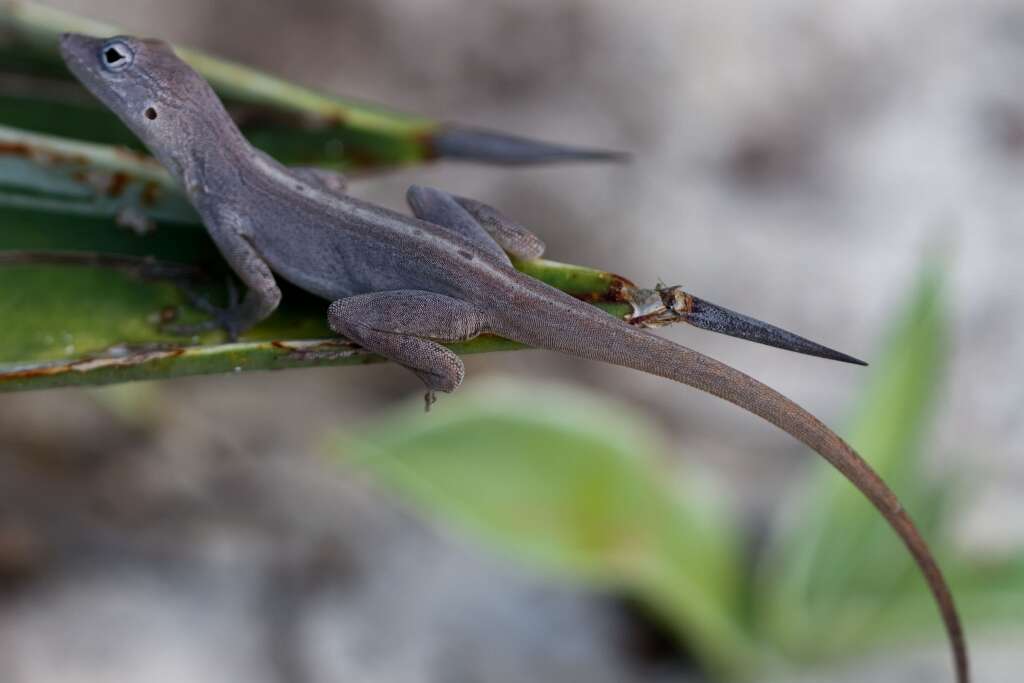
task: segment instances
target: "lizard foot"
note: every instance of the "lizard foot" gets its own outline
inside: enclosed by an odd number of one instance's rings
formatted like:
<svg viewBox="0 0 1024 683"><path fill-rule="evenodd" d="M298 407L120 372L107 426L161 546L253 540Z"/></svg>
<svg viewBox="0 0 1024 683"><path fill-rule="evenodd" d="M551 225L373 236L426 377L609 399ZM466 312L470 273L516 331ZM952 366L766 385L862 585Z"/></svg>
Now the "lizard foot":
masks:
<svg viewBox="0 0 1024 683"><path fill-rule="evenodd" d="M193 324L162 324L159 329L175 335L186 336L192 336L219 329L225 332L229 341L233 342L237 340L243 328L240 299L237 287L232 279L227 279L228 303L227 307L219 307L210 302L208 298L188 288L184 290L190 304L195 308L211 316L208 320Z"/></svg>

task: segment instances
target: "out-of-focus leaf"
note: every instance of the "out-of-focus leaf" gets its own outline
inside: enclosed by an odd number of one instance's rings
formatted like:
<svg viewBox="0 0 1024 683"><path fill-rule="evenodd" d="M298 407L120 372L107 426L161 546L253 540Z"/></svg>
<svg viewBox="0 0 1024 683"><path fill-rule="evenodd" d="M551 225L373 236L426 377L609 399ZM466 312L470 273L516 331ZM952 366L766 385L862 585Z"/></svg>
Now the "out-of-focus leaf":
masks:
<svg viewBox="0 0 1024 683"><path fill-rule="evenodd" d="M135 228L144 233L147 228L141 221L168 223L199 223L197 215L169 174L153 159L120 147L81 142L53 136L41 135L0 125L0 205L92 216L122 217L122 222L129 222L133 214L141 222Z"/></svg>
<svg viewBox="0 0 1024 683"><path fill-rule="evenodd" d="M796 657L819 658L851 653L873 637L880 622L894 619L898 598L910 594L927 600L929 594L905 548L877 512L855 490L833 472L820 472L802 490L808 492L791 513L791 522L770 549L765 564L762 608L765 632ZM933 263L922 271L917 287L894 326L871 373L847 436L850 443L865 457L899 495L925 535L936 549L941 495L923 481L920 464L921 438L930 417L947 356L948 323L940 269ZM941 626L933 607L931 628L938 637Z"/></svg>
<svg viewBox="0 0 1024 683"><path fill-rule="evenodd" d="M546 389L509 382L478 384L446 399L427 417L419 404L397 413L360 438L341 438L334 451L372 472L378 480L436 517L465 530L493 546L542 567L601 586L625 589L660 614L714 671L732 676L748 670L759 658L740 626L738 540L722 509L691 484L670 482L651 456L657 450L650 435L654 426L620 406L568 388Z"/></svg>
<svg viewBox="0 0 1024 683"><path fill-rule="evenodd" d="M1018 552L1015 556L947 558L945 569L954 593L958 609L969 635L975 638L987 632L1001 634L1007 631L1024 638L1024 555ZM889 597L887 601L877 600L874 609L885 612L885 619L879 621L873 626L871 636L874 641L883 642L889 639L904 639L918 634L935 632L935 604L928 591L906 591Z"/></svg>
<svg viewBox="0 0 1024 683"><path fill-rule="evenodd" d="M615 153L555 145L401 114L360 102L314 91L241 65L222 60L188 48L176 47L177 53L207 78L224 100L251 141L286 163L326 165L341 168L370 168L412 164L439 158L456 158L491 163L519 164L558 161L607 161L622 158ZM138 143L117 120L77 86L71 87L57 51L59 33L69 31L104 37L123 32L118 28L30 2L11 0L0 4L0 65L4 66L0 79L0 122L46 133L138 148Z"/></svg>

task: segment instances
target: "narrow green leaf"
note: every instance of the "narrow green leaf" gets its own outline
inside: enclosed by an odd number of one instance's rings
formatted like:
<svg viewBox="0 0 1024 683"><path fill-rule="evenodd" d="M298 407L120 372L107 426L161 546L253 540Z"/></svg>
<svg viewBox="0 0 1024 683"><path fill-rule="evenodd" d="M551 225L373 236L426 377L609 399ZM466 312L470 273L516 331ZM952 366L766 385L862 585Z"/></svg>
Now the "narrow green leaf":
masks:
<svg viewBox="0 0 1024 683"><path fill-rule="evenodd" d="M772 545L767 555L762 607L765 631L795 657L817 659L851 652L872 638L880 623L893 619L900 598L908 594L927 597L928 593L904 547L886 524L855 490L832 472L819 472L813 478L786 529ZM935 548L942 495L924 481L920 466L921 440L932 413L947 355L948 322L940 268L932 263L922 271L918 285L893 326L878 360L874 363L847 438L893 488ZM933 633L940 635L940 624L933 609Z"/></svg>
<svg viewBox="0 0 1024 683"><path fill-rule="evenodd" d="M340 438L332 451L372 472L379 481L430 514L474 535L493 547L545 569L602 587L616 587L634 594L665 619L713 670L731 677L747 671L760 659L739 623L739 541L721 507L700 494L695 484L670 485L654 460L653 425L619 405L576 390L501 382L474 386L446 399L440 408L424 418L421 404L394 413L361 438Z"/></svg>
<svg viewBox="0 0 1024 683"><path fill-rule="evenodd" d="M969 637L975 639L989 635L1005 638L1008 633L1024 638L1024 553L1019 551L1009 556L965 557L947 560L945 569L954 591L957 605ZM878 599L870 606L875 610L884 612L885 618L878 621L872 629L871 637L873 642L908 639L920 634L932 634L935 630L935 606L928 591L906 591L887 599Z"/></svg>
<svg viewBox="0 0 1024 683"><path fill-rule="evenodd" d="M33 133L0 125L0 205L82 215L120 217L123 223L131 223L131 216L154 223L199 223L199 218L171 176L153 159L119 147L88 143ZM135 229L143 233L150 227L139 223Z"/></svg>

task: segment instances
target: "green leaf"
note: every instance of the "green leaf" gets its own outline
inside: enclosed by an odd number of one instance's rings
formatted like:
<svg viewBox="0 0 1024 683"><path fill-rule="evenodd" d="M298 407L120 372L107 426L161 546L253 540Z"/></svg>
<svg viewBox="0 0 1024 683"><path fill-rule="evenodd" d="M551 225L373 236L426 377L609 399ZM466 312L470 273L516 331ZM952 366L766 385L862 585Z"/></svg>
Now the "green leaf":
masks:
<svg viewBox="0 0 1024 683"><path fill-rule="evenodd" d="M970 639L989 633L1005 639L1007 632L1020 636L1024 633L1024 554L1020 550L1008 556L954 557L947 559L945 570L953 590L957 606ZM936 608L929 592L915 590L896 595L885 605L875 605L876 609L885 609L885 619L879 622L873 630L872 639L878 643L891 639L905 639L921 633L931 634L935 631Z"/></svg>
<svg viewBox="0 0 1024 683"><path fill-rule="evenodd" d="M617 404L580 391L507 382L477 384L447 399L427 417L419 404L397 412L361 438L340 438L332 451L370 471L383 484L434 517L532 565L602 587L625 590L646 603L686 641L712 670L731 677L748 672L760 658L744 632L739 618L740 572L739 539L721 507L688 481L677 486L656 463L652 424Z"/></svg>
<svg viewBox="0 0 1024 683"><path fill-rule="evenodd" d="M881 623L892 622L903 596L931 599L905 548L877 513L846 481L819 467L796 510L790 510L791 522L772 544L766 558L761 605L764 630L795 658L816 659L850 653L876 637ZM929 423L948 354L948 322L941 267L933 263L923 269L916 288L891 330L878 360L874 363L847 436L852 446L864 455L902 500L933 547L937 549L942 492L926 483L921 472L922 437ZM938 637L941 625L932 606L932 630Z"/></svg>
<svg viewBox="0 0 1024 683"><path fill-rule="evenodd" d="M150 226L140 224L144 218L150 223L199 224L199 218L171 176L153 159L119 147L82 142L54 136L42 135L0 125L0 205L87 216L123 217L137 216L137 230L144 233Z"/></svg>

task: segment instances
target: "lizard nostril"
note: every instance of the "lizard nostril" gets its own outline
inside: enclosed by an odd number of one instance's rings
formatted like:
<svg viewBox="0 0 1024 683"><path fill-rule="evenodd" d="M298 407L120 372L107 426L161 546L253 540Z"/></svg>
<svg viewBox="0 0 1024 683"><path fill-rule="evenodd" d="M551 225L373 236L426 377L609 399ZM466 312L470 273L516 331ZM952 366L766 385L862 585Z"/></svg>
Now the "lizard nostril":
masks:
<svg viewBox="0 0 1024 683"><path fill-rule="evenodd" d="M150 120L155 120L158 116L157 111L152 107L148 107L144 113L145 117Z"/></svg>

